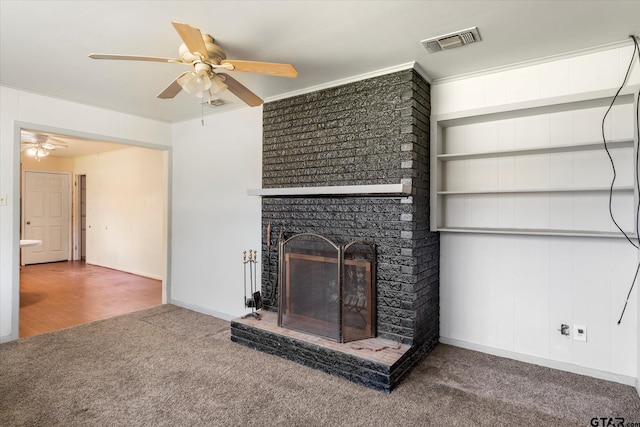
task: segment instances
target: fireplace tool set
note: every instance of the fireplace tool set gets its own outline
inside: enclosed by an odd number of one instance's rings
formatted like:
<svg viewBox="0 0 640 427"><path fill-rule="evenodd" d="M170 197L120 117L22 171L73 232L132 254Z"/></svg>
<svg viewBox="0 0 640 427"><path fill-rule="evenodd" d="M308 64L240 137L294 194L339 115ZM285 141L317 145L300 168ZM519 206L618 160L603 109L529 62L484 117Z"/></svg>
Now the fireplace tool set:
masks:
<svg viewBox="0 0 640 427"><path fill-rule="evenodd" d="M251 308L251 312L243 316L242 318L246 318L251 316L259 320L260 320L260 314L256 311L262 308L262 301L260 291L256 290L257 276L256 268L257 260L257 250L243 251L244 279L244 303L246 308ZM250 297L247 297L247 289L249 287ZM247 284L247 270L249 279Z"/></svg>

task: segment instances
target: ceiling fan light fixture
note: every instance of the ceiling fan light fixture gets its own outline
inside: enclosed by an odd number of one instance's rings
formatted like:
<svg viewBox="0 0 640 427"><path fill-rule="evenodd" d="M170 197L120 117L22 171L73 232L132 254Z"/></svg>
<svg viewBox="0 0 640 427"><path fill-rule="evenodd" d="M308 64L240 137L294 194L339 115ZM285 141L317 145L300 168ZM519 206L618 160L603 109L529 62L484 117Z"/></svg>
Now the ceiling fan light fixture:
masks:
<svg viewBox="0 0 640 427"><path fill-rule="evenodd" d="M50 154L48 150L44 148L40 145L36 146L38 147L31 147L26 150L26 154L37 159L48 156Z"/></svg>
<svg viewBox="0 0 640 427"><path fill-rule="evenodd" d="M222 80L221 78L214 73L211 78L212 87L211 87L210 91L212 96L215 96L226 90L228 87Z"/></svg>
<svg viewBox="0 0 640 427"><path fill-rule="evenodd" d="M192 81L194 86L197 91L206 91L211 88L212 82L211 84L211 79L206 75L198 75Z"/></svg>
<svg viewBox="0 0 640 427"><path fill-rule="evenodd" d="M211 88L212 83L210 78L206 75L200 75L194 72L186 74L178 79L178 83L186 92L198 95L200 93L207 91ZM198 96L202 98L202 95Z"/></svg>
<svg viewBox="0 0 640 427"><path fill-rule="evenodd" d="M211 97L210 90L206 90L208 91L199 91L195 92L195 96L200 99L205 98Z"/></svg>

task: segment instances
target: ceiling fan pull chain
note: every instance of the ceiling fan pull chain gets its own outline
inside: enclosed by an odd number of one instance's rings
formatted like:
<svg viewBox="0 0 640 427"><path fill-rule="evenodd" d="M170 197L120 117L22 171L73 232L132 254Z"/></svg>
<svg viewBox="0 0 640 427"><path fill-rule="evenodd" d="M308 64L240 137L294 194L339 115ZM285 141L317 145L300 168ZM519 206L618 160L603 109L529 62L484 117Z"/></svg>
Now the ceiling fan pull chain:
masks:
<svg viewBox="0 0 640 427"><path fill-rule="evenodd" d="M201 125L204 126L204 120L203 116L204 108L204 103L201 103Z"/></svg>

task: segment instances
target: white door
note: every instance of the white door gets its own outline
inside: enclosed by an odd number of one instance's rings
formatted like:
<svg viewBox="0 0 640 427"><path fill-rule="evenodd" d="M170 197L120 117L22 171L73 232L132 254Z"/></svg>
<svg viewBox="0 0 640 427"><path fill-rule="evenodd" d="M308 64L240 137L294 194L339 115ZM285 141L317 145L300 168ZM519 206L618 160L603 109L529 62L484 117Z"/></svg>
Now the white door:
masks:
<svg viewBox="0 0 640 427"><path fill-rule="evenodd" d="M42 245L22 248L22 260L24 265L69 260L70 201L70 174L26 171L24 178L23 208L22 217L22 239L33 239L42 241Z"/></svg>

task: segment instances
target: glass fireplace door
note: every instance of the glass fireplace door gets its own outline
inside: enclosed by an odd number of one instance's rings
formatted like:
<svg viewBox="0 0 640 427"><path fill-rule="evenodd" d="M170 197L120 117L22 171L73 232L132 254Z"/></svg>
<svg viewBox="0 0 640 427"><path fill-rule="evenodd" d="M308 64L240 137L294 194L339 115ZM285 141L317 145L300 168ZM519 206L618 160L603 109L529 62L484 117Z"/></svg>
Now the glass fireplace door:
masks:
<svg viewBox="0 0 640 427"><path fill-rule="evenodd" d="M325 238L314 234L305 233L288 240L284 248L284 262L281 269L280 316L281 326L336 340L340 339L340 309L340 290L339 286L340 276L339 267L340 249Z"/></svg>
<svg viewBox="0 0 640 427"><path fill-rule="evenodd" d="M352 242L343 249L322 236L311 233L300 233L280 243L280 266L278 320L280 326L343 342L375 337L375 297L374 292L375 246L364 242Z"/></svg>

